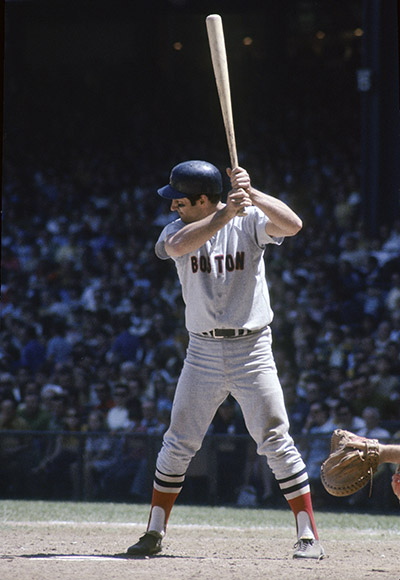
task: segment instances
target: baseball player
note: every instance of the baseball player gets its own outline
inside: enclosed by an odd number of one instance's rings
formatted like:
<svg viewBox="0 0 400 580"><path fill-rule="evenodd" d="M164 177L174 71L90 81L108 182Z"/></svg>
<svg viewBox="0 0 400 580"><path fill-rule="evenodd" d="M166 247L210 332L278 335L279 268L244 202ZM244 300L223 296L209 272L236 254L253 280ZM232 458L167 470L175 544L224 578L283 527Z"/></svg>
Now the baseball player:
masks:
<svg viewBox="0 0 400 580"><path fill-rule="evenodd" d="M283 201L254 189L246 170L240 167L227 171L232 187L225 204L221 202L222 176L215 166L205 161L193 160L178 164L171 171L169 184L158 190L159 195L171 201L170 209L178 213L180 217L164 228L155 246L156 255L161 259L173 258L180 279L185 307L185 322L190 337L183 368L176 388L170 423L157 458L151 509L146 533L126 552L132 556L148 556L161 552L161 543L172 507L182 488L190 461L200 448L207 430L219 406L230 393L240 404L248 431L256 443L259 455L265 455L277 481L295 516L297 536L293 558L322 558L325 552L319 542L314 518L308 478L305 465L288 432L289 425L282 392L271 347L272 342L270 325L273 317L265 275L264 250L268 244L281 244L286 236L294 236L303 227L300 219Z"/></svg>

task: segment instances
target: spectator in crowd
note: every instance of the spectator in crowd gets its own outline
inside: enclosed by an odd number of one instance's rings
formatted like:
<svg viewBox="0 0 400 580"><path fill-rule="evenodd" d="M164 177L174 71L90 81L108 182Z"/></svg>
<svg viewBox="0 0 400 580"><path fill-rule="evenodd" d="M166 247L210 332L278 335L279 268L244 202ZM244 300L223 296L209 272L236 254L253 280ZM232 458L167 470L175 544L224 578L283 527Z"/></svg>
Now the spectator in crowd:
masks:
<svg viewBox="0 0 400 580"><path fill-rule="evenodd" d="M309 475L310 483L313 495L313 501L322 506L327 494L325 494L320 479L320 468L323 461L329 454L331 436L336 426L332 420L330 414L330 409L328 405L322 401L317 401L312 404L304 426L302 432L301 447ZM343 405L341 408L342 412L346 407Z"/></svg>
<svg viewBox="0 0 400 580"><path fill-rule="evenodd" d="M391 334L392 328L391 323L389 319L385 319L380 321L373 336L374 336L375 351L380 354L380 353L384 353L391 339Z"/></svg>
<svg viewBox="0 0 400 580"><path fill-rule="evenodd" d="M357 380L347 380L339 385L336 391L340 400L344 401L352 405L356 396L357 392Z"/></svg>
<svg viewBox="0 0 400 580"><path fill-rule="evenodd" d="M83 496L85 500L101 499L101 484L102 476L115 462L115 458L119 452L120 439L110 435L103 412L99 410L94 410L89 413L87 423L83 429L87 434L83 456ZM74 477L77 479L79 475L79 466L76 462L74 465Z"/></svg>
<svg viewBox="0 0 400 580"><path fill-rule="evenodd" d="M365 421L360 417L356 415L353 407L350 403L345 401L342 399L338 399L333 411L333 421L337 428L348 430L354 432L356 432L365 427Z"/></svg>
<svg viewBox="0 0 400 580"><path fill-rule="evenodd" d="M53 363L62 363L68 361L72 351L72 346L65 337L66 331L65 322L61 319L56 319L54 320L50 320L48 324L50 337L46 346L46 357L47 361L51 361Z"/></svg>
<svg viewBox="0 0 400 580"><path fill-rule="evenodd" d="M176 279L171 277L167 277L164 281L163 285L160 291L160 298L170 307L171 311L175 310L177 306L177 302L181 300L181 293L179 285Z"/></svg>
<svg viewBox="0 0 400 580"><path fill-rule="evenodd" d="M112 343L108 358L109 362L117 362L119 363L127 361L135 362L139 355L139 350L140 344L139 337L139 333L133 330L129 320L124 313L124 315L119 315L116 319L117 334Z"/></svg>
<svg viewBox="0 0 400 580"><path fill-rule="evenodd" d="M92 405L93 409L101 411L105 415L116 405L115 401L112 395L110 384L106 381L99 381L92 384L92 392L94 401Z"/></svg>
<svg viewBox="0 0 400 580"><path fill-rule="evenodd" d="M34 326L26 325L23 330L23 339L22 337L23 346L21 352L20 366L27 368L34 377L36 373L46 361L46 350L41 340L39 340L37 331Z"/></svg>
<svg viewBox="0 0 400 580"><path fill-rule="evenodd" d="M310 372L303 375L300 379L303 382L298 384L298 388L301 392L301 396L306 405L304 417L305 420L307 416L313 403L322 399L326 396L323 387L323 381L322 377L319 373L315 372ZM300 429L301 431L304 425L305 424L301 424Z"/></svg>
<svg viewBox="0 0 400 580"><path fill-rule="evenodd" d="M33 380L26 383L23 395L24 396L20 397L18 403L23 405L23 400L27 395L36 394L38 395L40 400L41 383L37 380Z"/></svg>
<svg viewBox="0 0 400 580"><path fill-rule="evenodd" d="M154 313L150 305L145 301L141 306L139 315L132 317L131 322L130 330L135 336L140 337L145 336L149 332L152 327L153 323Z"/></svg>
<svg viewBox="0 0 400 580"><path fill-rule="evenodd" d="M83 369L78 366L73 368L72 369L72 381L71 392L72 398L77 407L81 409L81 414L87 416L87 414L92 405L90 394L90 384L91 378L89 373Z"/></svg>
<svg viewBox="0 0 400 580"><path fill-rule="evenodd" d="M337 426L332 419L330 407L322 400L318 401L315 401L311 406L302 430L302 434L303 436L325 433L331 434ZM313 443L311 443L312 447Z"/></svg>
<svg viewBox="0 0 400 580"><path fill-rule="evenodd" d="M381 392L371 381L371 371L369 365L364 371L360 365L359 371L352 380L351 382L355 387L355 391L351 403L352 407L357 415L360 416L365 408L368 406L376 407L379 411L381 416L390 420L392 411L392 404L390 398Z"/></svg>
<svg viewBox="0 0 400 580"><path fill-rule="evenodd" d="M4 430L9 433L0 436L0 494L4 497L18 497L22 494L26 493L28 489L26 477L26 471L31 463L31 438L27 435L19 433L29 428L27 423L23 418L18 416L17 409L17 402L12 398L4 398L1 403L0 408L0 431Z"/></svg>
<svg viewBox="0 0 400 580"><path fill-rule="evenodd" d="M50 425L51 414L43 405L40 396L39 391L35 384L31 382L31 387L27 386L26 392L24 398L17 408L17 415L26 422L28 431L39 431L42 433L37 435L32 434L31 439L31 445L29 461L29 465L36 466L41 459L48 445L48 437L41 432L48 432Z"/></svg>
<svg viewBox="0 0 400 580"><path fill-rule="evenodd" d="M128 383L129 381L137 379L138 370L137 369L137 364L129 360L122 362L119 366L119 381L121 382Z"/></svg>
<svg viewBox="0 0 400 580"><path fill-rule="evenodd" d="M298 394L296 376L290 373L285 373L281 380L285 399L285 403L290 423L292 436L295 437L300 434L309 411L309 404L304 396Z"/></svg>
<svg viewBox="0 0 400 580"><path fill-rule="evenodd" d="M111 432L116 432L129 429L131 421L129 402L129 390L126 384L120 383L116 385L113 395L115 405L107 412L106 419L107 425Z"/></svg>
<svg viewBox="0 0 400 580"><path fill-rule="evenodd" d="M371 315L374 319L379 320L382 315L383 311L384 300L383 291L378 285L367 285L364 291L360 292L360 301L363 307L363 313L367 315Z"/></svg>
<svg viewBox="0 0 400 580"><path fill-rule="evenodd" d="M17 415L25 421L27 425L27 429L34 431L45 431L49 429L50 421L50 414L42 405L39 393L37 392L27 392L23 400L19 405L17 411Z"/></svg>
<svg viewBox="0 0 400 580"><path fill-rule="evenodd" d="M388 358L392 372L396 377L400 378L400 342L393 339L388 343L386 351L386 355ZM400 315L399 320L400 322Z"/></svg>
<svg viewBox="0 0 400 580"><path fill-rule="evenodd" d="M146 393L148 393L147 397L156 401L157 405L158 411L164 411L170 412L172 408L172 403L176 387L176 381L170 381L162 375L156 375L149 383Z"/></svg>
<svg viewBox="0 0 400 580"><path fill-rule="evenodd" d="M36 489L41 491L43 497L50 499L58 499L79 498L79 493L78 482L75 476L76 472L76 466L79 461L81 450L81 439L77 433L81 430L81 421L78 412L76 408L71 407L66 409L62 419L61 429L56 438L51 440L44 457L37 466L32 469L31 473L35 480Z"/></svg>
<svg viewBox="0 0 400 580"><path fill-rule="evenodd" d="M400 376L397 376L393 373L390 359L388 355L383 353L376 356L373 367L375 371L370 378L371 384L373 389L386 397L390 398L392 394L400 389ZM386 344L388 348L390 343Z"/></svg>
<svg viewBox="0 0 400 580"><path fill-rule="evenodd" d="M343 368L346 366L347 360L345 333L340 326L336 325L331 327L324 337L320 340L318 345L322 352L321 353L329 367Z"/></svg>
<svg viewBox="0 0 400 580"><path fill-rule="evenodd" d="M15 399L19 400L21 396L21 393L19 389L16 385L15 379L10 372L4 372L0 374L0 400L9 399Z"/></svg>
<svg viewBox="0 0 400 580"><path fill-rule="evenodd" d="M368 258L368 252L366 248L362 246L356 236L352 233L345 236L343 243L343 248L339 255L340 260L349 262L351 264L359 271L366 267Z"/></svg>
<svg viewBox="0 0 400 580"><path fill-rule="evenodd" d="M400 311L400 274L396 271L392 276L390 286L386 295L385 301L385 305L389 311L389 312L394 313Z"/></svg>
<svg viewBox="0 0 400 580"><path fill-rule="evenodd" d="M234 398L230 394L225 401L219 407L209 429L209 433L218 437L213 445L216 451L217 463L217 488L218 501L225 503L235 503L240 488L243 484L243 476L241 471L237 467L239 464L244 466L247 457L249 442L245 439L236 440L229 437L225 437L225 435L243 435L248 434L242 414Z"/></svg>
<svg viewBox="0 0 400 580"><path fill-rule="evenodd" d="M369 406L365 407L362 413L362 418L365 422L365 426L357 431L358 435L373 439L385 439L390 438L390 432L386 429L380 426L381 418L378 408Z"/></svg>
<svg viewBox="0 0 400 580"><path fill-rule="evenodd" d="M146 439L146 430L139 425L124 430L120 432L121 436L118 451L114 456L114 460L111 464L104 472L101 479L101 491L104 497L118 501L133 501L140 502L148 500L148 489L147 485L148 467Z"/></svg>
<svg viewBox="0 0 400 580"><path fill-rule="evenodd" d="M49 396L49 409L50 411L49 430L54 431L59 431L64 429L65 425L65 416L68 405L68 399L65 393L60 389L62 388L58 386L56 393L52 389L47 391L44 396Z"/></svg>
<svg viewBox="0 0 400 580"><path fill-rule="evenodd" d="M149 434L154 435L162 435L166 429L165 421L160 420L160 416L158 410L156 401L151 399L147 399L142 402L141 408L143 417L140 422L140 429Z"/></svg>

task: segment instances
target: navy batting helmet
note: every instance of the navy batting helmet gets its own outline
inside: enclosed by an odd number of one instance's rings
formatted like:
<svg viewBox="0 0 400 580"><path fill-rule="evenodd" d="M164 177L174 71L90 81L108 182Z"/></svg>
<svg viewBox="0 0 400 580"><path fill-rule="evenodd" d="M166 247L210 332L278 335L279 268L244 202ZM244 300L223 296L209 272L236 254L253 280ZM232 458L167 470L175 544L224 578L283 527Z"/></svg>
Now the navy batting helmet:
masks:
<svg viewBox="0 0 400 580"><path fill-rule="evenodd" d="M163 197L169 199L175 199L194 196L201 194L220 194L222 191L222 177L220 172L215 166L208 162L199 160L191 160L176 165L172 170L170 175L169 184L159 189L158 194Z"/></svg>

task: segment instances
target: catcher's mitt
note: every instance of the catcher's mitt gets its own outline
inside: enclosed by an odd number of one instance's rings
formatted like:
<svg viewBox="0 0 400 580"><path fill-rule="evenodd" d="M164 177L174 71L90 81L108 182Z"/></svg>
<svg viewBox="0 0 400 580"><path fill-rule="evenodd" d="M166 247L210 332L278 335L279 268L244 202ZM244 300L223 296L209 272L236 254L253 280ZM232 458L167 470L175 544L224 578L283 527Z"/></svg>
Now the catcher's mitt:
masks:
<svg viewBox="0 0 400 580"><path fill-rule="evenodd" d="M321 466L321 481L326 490L333 496L347 496L352 494L364 487L369 481L372 487L372 479L379 465L379 444L377 439L368 439L354 434L348 431L340 429L336 429L332 434L331 443L330 454Z"/></svg>

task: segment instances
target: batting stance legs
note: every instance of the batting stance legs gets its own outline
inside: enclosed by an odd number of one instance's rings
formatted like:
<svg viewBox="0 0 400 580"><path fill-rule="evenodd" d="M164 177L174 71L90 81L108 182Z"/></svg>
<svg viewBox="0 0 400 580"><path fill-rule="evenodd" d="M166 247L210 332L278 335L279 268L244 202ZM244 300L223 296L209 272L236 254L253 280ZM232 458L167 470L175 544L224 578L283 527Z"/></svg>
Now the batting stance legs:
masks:
<svg viewBox="0 0 400 580"><path fill-rule="evenodd" d="M278 378L271 348L271 333L268 327L260 331L236 338L218 339L191 334L186 359L177 387L172 410L170 427L164 435L163 444L157 459L151 510L147 532L164 535L171 510L184 482L185 475L191 460L200 447L210 424L219 406L231 392L241 407L248 431L257 444L258 453L265 456L295 516L298 538L318 539L313 513L308 478L305 465L288 432L289 425L281 387Z"/></svg>

